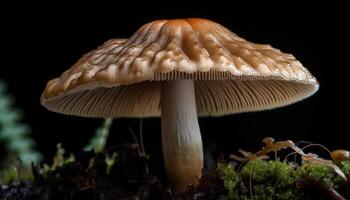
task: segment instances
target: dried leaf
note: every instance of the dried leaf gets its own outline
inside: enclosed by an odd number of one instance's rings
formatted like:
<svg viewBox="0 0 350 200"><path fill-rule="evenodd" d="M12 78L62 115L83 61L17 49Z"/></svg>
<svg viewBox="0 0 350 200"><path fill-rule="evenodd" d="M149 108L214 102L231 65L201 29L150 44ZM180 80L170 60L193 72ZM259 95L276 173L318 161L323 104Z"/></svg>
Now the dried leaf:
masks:
<svg viewBox="0 0 350 200"><path fill-rule="evenodd" d="M263 146L263 149L257 152L256 155L261 156L261 155L265 155L271 152L277 152L283 149L286 149L290 147L295 146L294 142L291 141L291 140L275 142L273 138L266 138L262 141L266 144L264 148Z"/></svg>
<svg viewBox="0 0 350 200"><path fill-rule="evenodd" d="M346 176L345 175L341 169L330 160L327 160L319 157L315 154L313 154L309 153L302 156L303 163L304 162L306 162L319 165L331 167L334 171L336 173L340 176L345 180L347 180Z"/></svg>
<svg viewBox="0 0 350 200"><path fill-rule="evenodd" d="M267 137L262 140L266 145L270 145L271 144L275 141L274 138L270 137Z"/></svg>
<svg viewBox="0 0 350 200"><path fill-rule="evenodd" d="M262 159L263 160L269 159L269 156L267 155L257 155L256 153L252 153L241 149L237 150L243 155L243 157L233 154L232 153L229 157L234 160L242 162L244 162L248 160Z"/></svg>

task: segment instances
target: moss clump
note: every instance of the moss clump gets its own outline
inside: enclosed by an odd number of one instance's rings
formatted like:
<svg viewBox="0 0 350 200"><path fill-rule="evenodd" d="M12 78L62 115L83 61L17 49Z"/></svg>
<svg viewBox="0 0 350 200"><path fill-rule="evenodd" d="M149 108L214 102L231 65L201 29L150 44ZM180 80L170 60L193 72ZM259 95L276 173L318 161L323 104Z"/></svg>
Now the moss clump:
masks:
<svg viewBox="0 0 350 200"><path fill-rule="evenodd" d="M266 179L268 175L269 167L269 163L262 160L254 160L249 162L242 168L241 172L240 170L240 175L245 183L249 185L250 182L259 183L264 182Z"/></svg>
<svg viewBox="0 0 350 200"><path fill-rule="evenodd" d="M338 182L337 187L336 189L340 191L344 198L349 199L350 199L350 160L345 160L340 162L339 161L339 166L342 171L343 171L347 178L347 182L346 182L342 179Z"/></svg>
<svg viewBox="0 0 350 200"><path fill-rule="evenodd" d="M340 169L345 173L343 174L350 175L350 160L343 160L345 161L341 161L339 164Z"/></svg>
<svg viewBox="0 0 350 200"><path fill-rule="evenodd" d="M231 164L226 164L228 165L223 164L219 164L218 167L220 178L223 180L224 186L227 192L227 195L222 196L221 199L222 200L238 199L237 192L237 184L239 180L238 174L235 169L235 167Z"/></svg>
<svg viewBox="0 0 350 200"><path fill-rule="evenodd" d="M243 183L247 186L249 195L246 196L246 198L259 199L290 199L294 197L296 181L295 176L295 172L292 165L288 163L284 162L276 161L271 161L255 160L247 163L242 169L240 173L241 178Z"/></svg>
<svg viewBox="0 0 350 200"><path fill-rule="evenodd" d="M224 165L220 165L218 168L227 193L220 198L224 200L249 199L293 199L295 194L296 185L295 172L292 165L286 162L274 161L253 160L246 164L238 174L232 164Z"/></svg>
<svg viewBox="0 0 350 200"><path fill-rule="evenodd" d="M323 183L328 187L339 191L343 195L348 195L346 183L343 178L336 174L331 167L308 163L305 163L301 166L296 166L291 163L275 161L252 160L245 164L242 168L240 172L237 172L232 164L221 164L218 168L226 193L220 197L223 200L258 199L276 200L295 199L303 199L303 196L309 194L300 186L300 181L307 179L313 180L317 182ZM341 161L339 166L345 174L349 174L350 170L350 161Z"/></svg>
<svg viewBox="0 0 350 200"><path fill-rule="evenodd" d="M328 186L334 188L336 184L338 178L336 174L332 168L331 167L314 164L308 163L306 163L304 164L296 170L297 178L300 179L311 178L317 181L323 182L324 183Z"/></svg>

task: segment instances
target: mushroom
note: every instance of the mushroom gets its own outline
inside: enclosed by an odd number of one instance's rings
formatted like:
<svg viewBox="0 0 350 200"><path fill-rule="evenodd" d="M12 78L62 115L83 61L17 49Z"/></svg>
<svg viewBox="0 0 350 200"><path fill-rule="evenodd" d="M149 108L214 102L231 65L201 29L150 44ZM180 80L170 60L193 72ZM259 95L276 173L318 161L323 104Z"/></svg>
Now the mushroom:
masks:
<svg viewBox="0 0 350 200"><path fill-rule="evenodd" d="M309 72L293 55L284 53L268 45L256 44L246 41L219 24L208 20L192 18L190 19L158 20L144 25L130 39L111 39L93 51L85 55L72 67L59 77L48 82L40 102L49 110L71 115L90 117L150 117L161 116L162 138L165 166L169 182L176 192L184 191L189 184L197 185L203 165L203 151L200 131L197 116L220 116L228 114L263 110L284 106L301 100L310 96L318 90L318 82Z"/></svg>
<svg viewBox="0 0 350 200"><path fill-rule="evenodd" d="M335 150L330 153L330 155L333 161L337 161L350 160L350 151L342 149L337 149L339 150Z"/></svg>

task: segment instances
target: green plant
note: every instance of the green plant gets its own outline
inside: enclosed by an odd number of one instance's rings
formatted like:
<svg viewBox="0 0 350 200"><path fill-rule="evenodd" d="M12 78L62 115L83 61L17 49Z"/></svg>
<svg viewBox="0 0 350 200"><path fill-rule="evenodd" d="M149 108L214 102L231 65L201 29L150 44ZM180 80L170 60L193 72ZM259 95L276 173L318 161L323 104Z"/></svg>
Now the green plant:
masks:
<svg viewBox="0 0 350 200"><path fill-rule="evenodd" d="M61 143L58 143L56 147L56 149L57 147L56 154L53 159L53 163L51 167L51 169L56 169L54 168L60 167L67 163L71 162L75 160L75 158L73 154L70 154L69 157L65 157L65 149L63 148Z"/></svg>
<svg viewBox="0 0 350 200"><path fill-rule="evenodd" d="M224 183L224 186L227 192L227 194L221 197L221 200L224 200L237 199L237 184L239 180L238 173L237 173L233 164L229 163L230 164L219 164L218 167L219 172L220 176Z"/></svg>
<svg viewBox="0 0 350 200"><path fill-rule="evenodd" d="M109 174L110 174L111 169L112 167L115 163L117 159L118 155L115 151L110 157L107 153L105 160L106 165L107 165L106 169L106 173Z"/></svg>
<svg viewBox="0 0 350 200"><path fill-rule="evenodd" d="M218 169L220 173L226 193L221 198L227 200L246 199L302 199L307 193L307 187L320 187L327 192L339 190L344 195L349 195L348 183L350 175L350 161L348 160L337 162L330 160L324 159L313 153L306 153L291 140L279 141L275 141L272 137L268 137L263 140L264 146L262 149L254 153L240 149L241 156L233 154L229 157L235 160L241 162L238 175L232 176L236 173L231 165L224 165L220 164ZM299 154L301 157L301 167L295 163L287 163L287 157L294 154ZM279 161L277 155L278 151L289 148L294 151L286 156L283 161ZM274 153L275 160L266 161L269 157L268 153ZM329 152L325 147L319 144L312 144L308 146L321 146ZM229 177L236 177L233 179Z"/></svg>
<svg viewBox="0 0 350 200"><path fill-rule="evenodd" d="M344 173L345 174L350 175L350 160L343 160L345 161L340 161L339 166ZM350 181L349 179L348 181Z"/></svg>
<svg viewBox="0 0 350 200"><path fill-rule="evenodd" d="M227 193L220 198L223 200L253 199L292 199L295 197L296 181L295 172L293 166L289 163L277 161L265 161L259 159L250 161L242 168L240 172L237 172L232 164L224 165L226 164L220 164L218 168L222 180Z"/></svg>
<svg viewBox="0 0 350 200"><path fill-rule="evenodd" d="M11 163L11 166L8 166L0 171L0 185L5 185L13 181L24 181L33 180L33 174L31 168L24 166L17 160L17 162L15 162L15 161Z"/></svg>
<svg viewBox="0 0 350 200"><path fill-rule="evenodd" d="M107 118L106 120L105 118L101 126L95 131L95 135L91 138L88 144L84 149L87 150L92 150L92 149L96 152L100 152L103 150L104 150L106 143L110 130L113 121L111 118Z"/></svg>
<svg viewBox="0 0 350 200"><path fill-rule="evenodd" d="M2 160L4 166L10 165L18 158L24 166L28 166L32 163L38 163L42 158L41 154L34 149L35 143L29 136L30 130L28 126L20 122L23 113L19 110L14 108L13 107L14 98L6 93L6 84L2 81L0 81L0 141L4 146L5 152L6 150L5 160Z"/></svg>
<svg viewBox="0 0 350 200"><path fill-rule="evenodd" d="M268 162L262 161L264 160L256 159L258 160L254 160L247 162L245 166L241 169L240 174L240 175L246 183L250 184L251 182L258 183L264 182L269 174L268 175L269 166Z"/></svg>
<svg viewBox="0 0 350 200"><path fill-rule="evenodd" d="M335 181L337 177L337 174L333 171L331 167L314 164L304 163L306 164L304 164L296 170L297 177L300 179L306 178L310 178L320 181L333 188L335 185Z"/></svg>
<svg viewBox="0 0 350 200"><path fill-rule="evenodd" d="M258 199L289 199L293 198L295 191L295 186L296 182L295 177L295 173L293 167L290 163L272 160L273 161L264 161L259 159L250 161L243 167L239 174L243 182L247 186L248 190L246 196L247 198Z"/></svg>

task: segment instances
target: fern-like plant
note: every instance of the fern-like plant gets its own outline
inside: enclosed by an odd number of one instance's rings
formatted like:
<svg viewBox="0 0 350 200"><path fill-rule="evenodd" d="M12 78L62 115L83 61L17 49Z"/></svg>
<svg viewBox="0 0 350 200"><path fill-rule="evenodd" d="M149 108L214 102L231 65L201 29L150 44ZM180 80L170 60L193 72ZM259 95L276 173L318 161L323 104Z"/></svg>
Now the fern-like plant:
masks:
<svg viewBox="0 0 350 200"><path fill-rule="evenodd" d="M26 125L20 122L22 118L22 112L19 110L13 107L14 98L6 93L7 88L5 82L0 80L0 143L2 144L2 148L4 152L2 153L4 157L0 158L0 160L3 166L9 165L12 162L18 158L24 166L29 166L31 162L36 163L40 161L42 157L41 154L34 149L35 141L29 137L30 128Z"/></svg>
<svg viewBox="0 0 350 200"><path fill-rule="evenodd" d="M95 130L95 135L91 138L89 142L84 149L88 151L89 150L93 150L96 152L100 152L103 150L104 150L107 140L113 120L112 118L105 118L101 126L97 128L96 132Z"/></svg>

